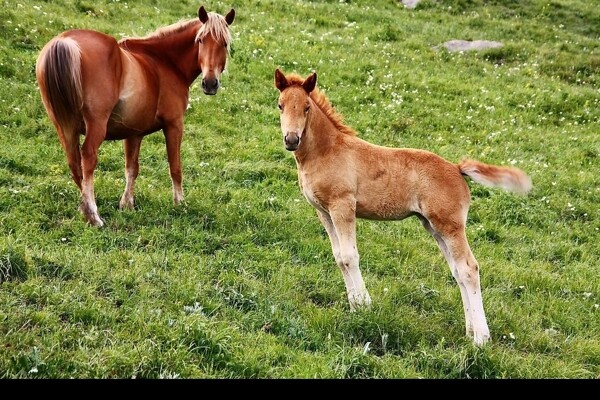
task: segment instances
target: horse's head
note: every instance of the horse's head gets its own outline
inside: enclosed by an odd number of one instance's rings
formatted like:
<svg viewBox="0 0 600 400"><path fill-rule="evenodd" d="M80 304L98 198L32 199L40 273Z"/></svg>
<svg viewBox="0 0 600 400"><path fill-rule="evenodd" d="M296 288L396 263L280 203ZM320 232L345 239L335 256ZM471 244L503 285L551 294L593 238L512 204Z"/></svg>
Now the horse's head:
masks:
<svg viewBox="0 0 600 400"><path fill-rule="evenodd" d="M290 151L294 151L298 149L306 129L307 119L310 107L309 95L316 87L317 76L314 72L305 79L293 74L286 77L278 68L275 72L275 85L280 92L278 105L280 112L280 117L281 127L285 148Z"/></svg>
<svg viewBox="0 0 600 400"><path fill-rule="evenodd" d="M199 43L198 64L202 74L202 88L205 94L210 95L215 95L220 85L220 78L221 74L225 68L230 45L232 40L231 33L228 26L233 23L235 16L235 12L232 8L226 16L211 12L208 14L203 6L198 10L198 15L201 23L195 40Z"/></svg>

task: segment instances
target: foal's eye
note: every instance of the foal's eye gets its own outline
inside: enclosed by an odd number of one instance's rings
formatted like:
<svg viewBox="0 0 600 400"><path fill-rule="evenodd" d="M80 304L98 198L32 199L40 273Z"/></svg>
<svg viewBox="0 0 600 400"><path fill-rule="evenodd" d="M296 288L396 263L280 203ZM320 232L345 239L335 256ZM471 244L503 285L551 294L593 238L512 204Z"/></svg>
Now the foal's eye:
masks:
<svg viewBox="0 0 600 400"><path fill-rule="evenodd" d="M304 110L305 114L306 113L309 111L310 107L310 105L307 105Z"/></svg>
<svg viewBox="0 0 600 400"><path fill-rule="evenodd" d="M282 104L278 104L278 107L280 111L283 111L283 107Z"/></svg>

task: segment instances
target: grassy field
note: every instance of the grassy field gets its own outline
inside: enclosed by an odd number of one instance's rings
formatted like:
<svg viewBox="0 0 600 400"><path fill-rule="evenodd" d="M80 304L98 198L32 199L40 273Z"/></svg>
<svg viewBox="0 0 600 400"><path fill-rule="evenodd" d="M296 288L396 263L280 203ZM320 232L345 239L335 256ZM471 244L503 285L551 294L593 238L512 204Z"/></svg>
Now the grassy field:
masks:
<svg viewBox="0 0 600 400"><path fill-rule="evenodd" d="M218 96L203 96L198 81L191 90L182 153L186 205L173 207L163 133L148 135L142 145L135 211L117 210L124 183L122 142L105 142L101 147L95 183L99 212L107 223L101 230L87 226L77 210L80 195L72 180L56 134L41 104L34 73L37 52L54 36L70 28L91 28L119 37L142 36L171 23L196 16L198 1L134 0L0 1L0 370L1 378L197 378L219 377L334 378L599 378L600 370L600 8L587 0L425 0L413 11L394 0L302 1L297 0L211 1L203 5L222 14L235 7L233 56ZM350 313L342 277L333 259L326 233L298 188L295 161L282 145L273 72L277 67L304 75L317 70L320 86L346 120L366 140L381 145L427 149L455 162L469 156L489 163L519 166L532 176L534 189L526 198L470 183L473 198L466 232L481 269L483 298L493 341L477 349L465 335L460 293L437 246L415 218L397 222L359 221L358 240L363 275L374 302L371 310ZM450 39L495 40L505 43L501 49L462 54L433 49Z"/></svg>

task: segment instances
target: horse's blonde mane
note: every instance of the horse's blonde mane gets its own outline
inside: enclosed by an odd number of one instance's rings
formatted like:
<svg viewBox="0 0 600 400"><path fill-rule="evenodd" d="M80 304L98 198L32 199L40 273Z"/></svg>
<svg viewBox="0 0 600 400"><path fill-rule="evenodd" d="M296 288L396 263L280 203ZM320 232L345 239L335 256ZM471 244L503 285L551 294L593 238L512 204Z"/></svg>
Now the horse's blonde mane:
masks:
<svg viewBox="0 0 600 400"><path fill-rule="evenodd" d="M357 135L356 131L344 124L342 115L336 111L324 93L320 91L318 87L314 87L316 88L310 93L310 97L319 108L328 118L338 130L345 134L353 136ZM297 86L301 87L305 79L298 75L293 73L286 76L289 86Z"/></svg>
<svg viewBox="0 0 600 400"><path fill-rule="evenodd" d="M152 33L146 36L138 38L124 38L119 41L120 42L130 39L140 40L157 39L164 38L183 31L196 24L200 24L195 40L196 42L200 41L209 34L211 34L215 40L228 48L228 50L232 40L232 36L227 23L224 17L217 13L209 12L208 15L208 21L205 23L200 23L199 19L195 18L196 19L183 20L167 26L159 28Z"/></svg>
<svg viewBox="0 0 600 400"><path fill-rule="evenodd" d="M177 22L170 25L158 28L157 30L143 37L126 37L120 40L119 39L119 43L123 42L127 40L141 40L158 39L163 38L182 31L199 22L199 19L190 19Z"/></svg>

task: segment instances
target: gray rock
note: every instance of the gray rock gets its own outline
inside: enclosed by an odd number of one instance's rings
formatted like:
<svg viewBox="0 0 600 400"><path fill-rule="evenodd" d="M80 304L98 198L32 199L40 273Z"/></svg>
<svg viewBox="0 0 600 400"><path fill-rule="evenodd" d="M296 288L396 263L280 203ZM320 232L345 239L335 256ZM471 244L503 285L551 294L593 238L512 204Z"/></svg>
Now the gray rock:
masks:
<svg viewBox="0 0 600 400"><path fill-rule="evenodd" d="M421 0L402 0L402 4L404 4L405 8L412 9L414 9Z"/></svg>
<svg viewBox="0 0 600 400"><path fill-rule="evenodd" d="M492 48L498 48L503 46L503 44L499 42L494 41L480 40L471 41L461 40L451 40L442 44L449 52L466 51L474 51L487 49Z"/></svg>

